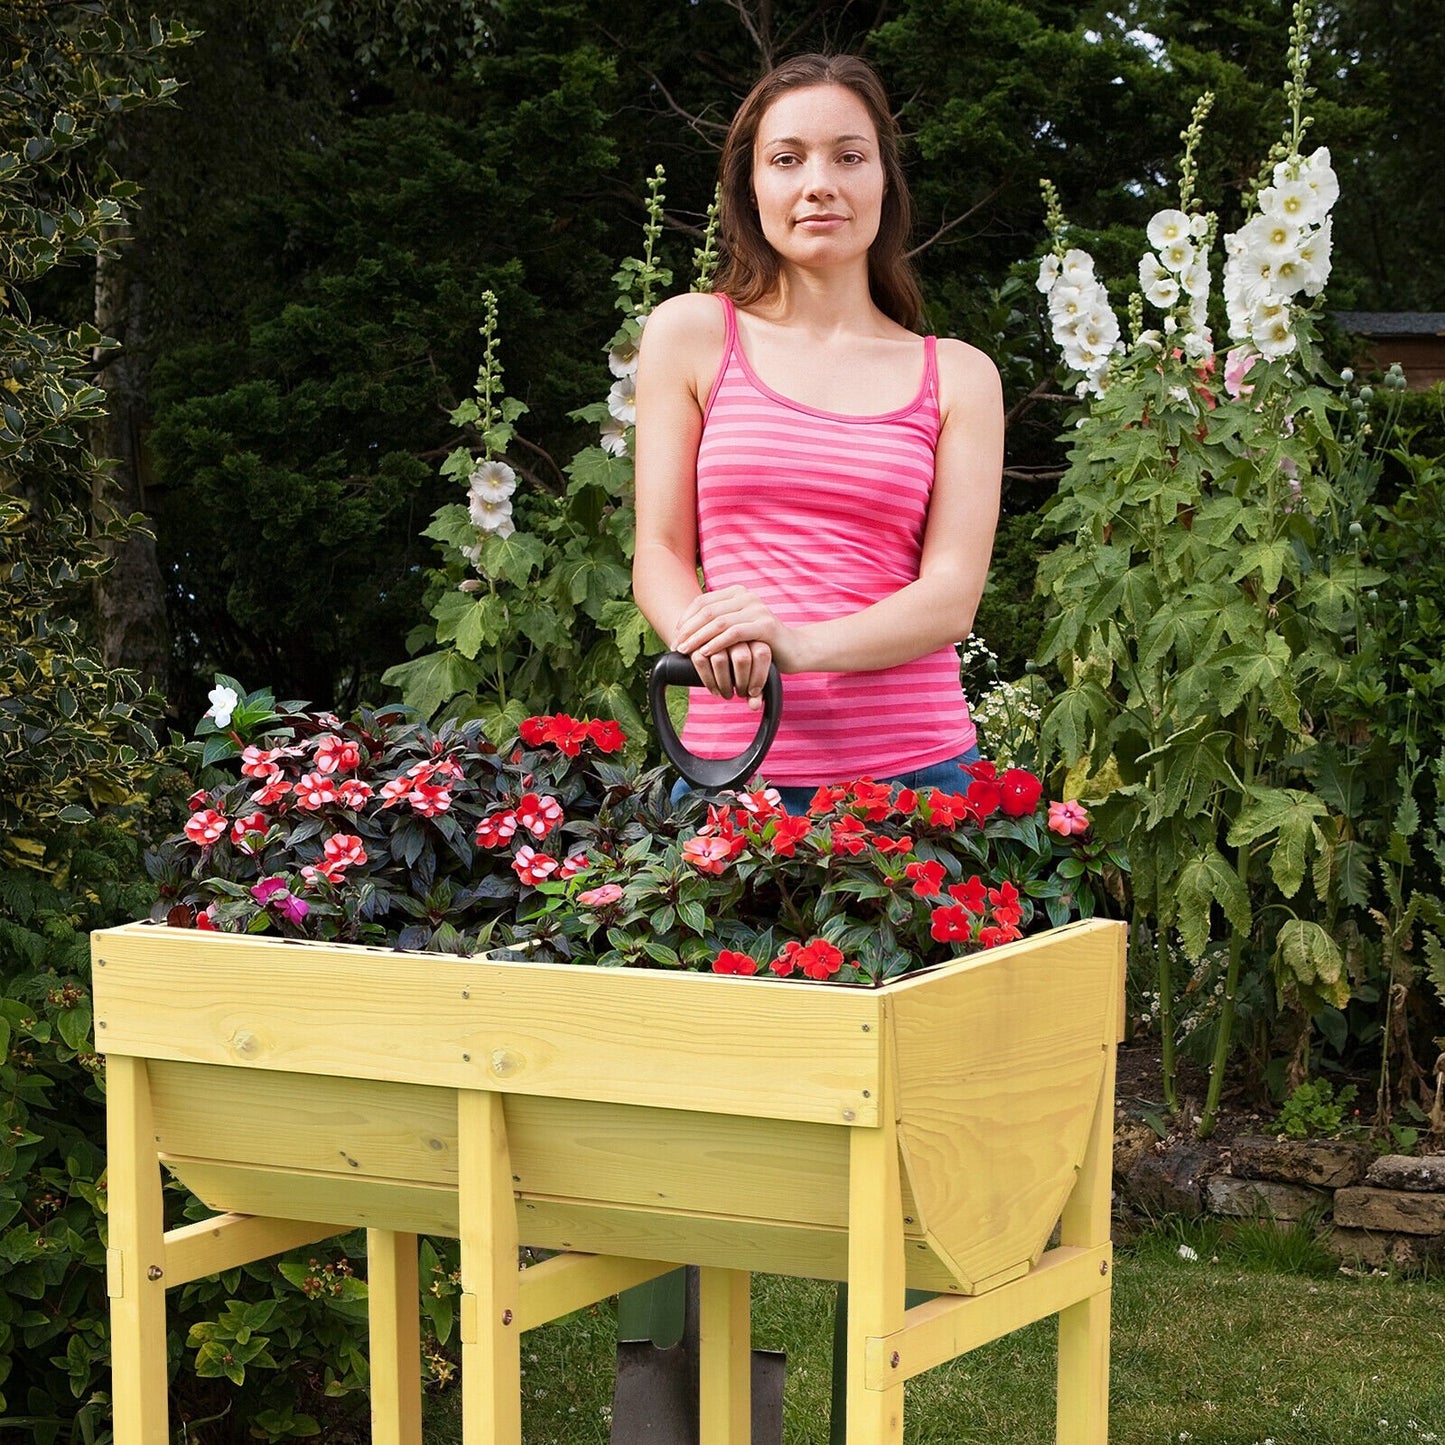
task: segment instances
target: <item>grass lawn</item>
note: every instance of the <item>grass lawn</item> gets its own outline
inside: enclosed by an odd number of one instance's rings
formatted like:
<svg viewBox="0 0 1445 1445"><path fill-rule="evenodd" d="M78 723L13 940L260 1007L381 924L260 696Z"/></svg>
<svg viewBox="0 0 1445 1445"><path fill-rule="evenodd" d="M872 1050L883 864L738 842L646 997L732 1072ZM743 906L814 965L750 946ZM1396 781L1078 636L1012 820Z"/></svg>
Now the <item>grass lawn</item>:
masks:
<svg viewBox="0 0 1445 1445"><path fill-rule="evenodd" d="M1341 1275L1307 1236L1283 1242L1250 1227L1232 1237L1208 1227L1152 1233L1119 1254L1115 1272L1111 1428L1111 1445L1430 1445L1445 1441L1445 1280ZM904 1432L909 1445L1053 1445L1054 1326L1041 1323L909 1383ZM525 1440L529 1445L607 1445L614 1338L613 1310L605 1304L529 1334L523 1341ZM832 1289L813 1283L760 1276L754 1287L754 1342L761 1347L789 1347L786 1445L826 1445ZM460 1442L459 1390L434 1400L428 1420L427 1445ZM1197 1261L1180 1258L1181 1242L1196 1251Z"/></svg>

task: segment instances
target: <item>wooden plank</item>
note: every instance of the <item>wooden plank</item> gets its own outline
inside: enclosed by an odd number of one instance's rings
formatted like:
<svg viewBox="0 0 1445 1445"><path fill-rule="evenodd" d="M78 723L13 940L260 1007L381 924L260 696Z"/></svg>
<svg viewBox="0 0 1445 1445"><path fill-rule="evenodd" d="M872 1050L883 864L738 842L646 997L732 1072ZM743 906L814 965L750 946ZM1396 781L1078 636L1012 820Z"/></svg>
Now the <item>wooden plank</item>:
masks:
<svg viewBox="0 0 1445 1445"><path fill-rule="evenodd" d="M471 1445L522 1445L520 1405L520 1319L517 1219L512 1194L506 1130L501 1095L492 1092L464 1091L458 1097L461 1285L462 1407L464 1441Z"/></svg>
<svg viewBox="0 0 1445 1445"><path fill-rule="evenodd" d="M229 1213L168 1231L164 1237L166 1283L169 1287L218 1274L225 1270L285 1252L289 1249L329 1239L347 1231L350 1226L310 1221L286 1220Z"/></svg>
<svg viewBox="0 0 1445 1445"><path fill-rule="evenodd" d="M881 1388L900 1374L906 1380L1109 1288L1107 1271L1112 1257L1108 1245L1089 1250L1061 1247L1047 1252L1028 1275L977 1297L932 1299L907 1310L902 1327L890 1335L873 1338L868 1344L866 1372L871 1388ZM900 1358L897 1367L890 1364L895 1353Z"/></svg>
<svg viewBox="0 0 1445 1445"><path fill-rule="evenodd" d="M510 1095L504 1098L515 1188L520 1192L654 1206L665 1203L700 1212L745 1213L764 1197L773 1218L841 1225L846 1219L847 1131L793 1120L757 1119L579 1100ZM151 1067L158 1147L169 1157L205 1158L208 1151L224 1152L224 1162L257 1164L309 1173L353 1174L410 1183L456 1184L455 1094L452 1090L389 1082L157 1061Z"/></svg>
<svg viewBox="0 0 1445 1445"><path fill-rule="evenodd" d="M1125 930L1122 924L1090 921L978 955L948 973L902 983L890 996L896 1040L901 1145L925 1238L970 1293L1037 1260L1072 1188L1088 1142L1107 1061L1112 1057L1116 1021L1113 986Z"/></svg>
<svg viewBox="0 0 1445 1445"><path fill-rule="evenodd" d="M259 1215L277 1219L308 1220L326 1217L346 1229L362 1227L458 1237L457 1192L455 1187L266 1168L260 1165L165 1157L161 1161L209 1208L218 1212Z"/></svg>
<svg viewBox="0 0 1445 1445"><path fill-rule="evenodd" d="M372 1445L422 1445L422 1409L418 1242L415 1234L370 1229L367 1241L367 1268Z"/></svg>
<svg viewBox="0 0 1445 1445"><path fill-rule="evenodd" d="M1060 1312L1056 1396L1056 1445L1107 1445L1108 1431L1109 1370L1111 1292L1104 1290Z"/></svg>
<svg viewBox="0 0 1445 1445"><path fill-rule="evenodd" d="M878 991L678 973L416 955L129 924L92 935L98 1046L104 1053L183 1061L647 1105L662 1099L678 1109L847 1124L873 1122L879 1089Z"/></svg>
<svg viewBox="0 0 1445 1445"><path fill-rule="evenodd" d="M630 1259L590 1254L572 1253L558 1255L522 1269L519 1280L519 1327L524 1332L590 1305L622 1290L646 1282L672 1270L675 1266L670 1262Z"/></svg>
<svg viewBox="0 0 1445 1445"><path fill-rule="evenodd" d="M749 1445L751 1434L751 1385L750 1276L745 1272L727 1269L703 1268L699 1271L699 1445Z"/></svg>
<svg viewBox="0 0 1445 1445"><path fill-rule="evenodd" d="M167 1384L163 1210L160 1174L155 1160L146 1064L143 1059L109 1060L106 1073L108 1173L107 1256L111 1322L112 1423L116 1445L150 1445L169 1439Z"/></svg>
<svg viewBox="0 0 1445 1445"><path fill-rule="evenodd" d="M899 1146L891 1088L884 1102L884 1124L874 1128L858 1128L850 1133L850 1197L848 1240L848 1299L846 1333L847 1368L845 1441L850 1445L900 1445L903 1439L904 1379L898 1371L878 1382L869 1380L866 1363L871 1338L893 1334L902 1324L904 1310L905 1254L902 1220Z"/></svg>

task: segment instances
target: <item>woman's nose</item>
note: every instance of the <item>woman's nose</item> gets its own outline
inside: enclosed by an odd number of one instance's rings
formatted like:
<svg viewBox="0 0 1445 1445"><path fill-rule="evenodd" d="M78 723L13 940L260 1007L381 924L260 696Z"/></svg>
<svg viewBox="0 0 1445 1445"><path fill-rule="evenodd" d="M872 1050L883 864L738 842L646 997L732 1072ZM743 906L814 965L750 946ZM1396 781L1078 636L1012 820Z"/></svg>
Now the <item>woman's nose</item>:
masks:
<svg viewBox="0 0 1445 1445"><path fill-rule="evenodd" d="M825 195L830 196L836 193L836 187L830 166L823 162L811 164L805 178L807 195Z"/></svg>

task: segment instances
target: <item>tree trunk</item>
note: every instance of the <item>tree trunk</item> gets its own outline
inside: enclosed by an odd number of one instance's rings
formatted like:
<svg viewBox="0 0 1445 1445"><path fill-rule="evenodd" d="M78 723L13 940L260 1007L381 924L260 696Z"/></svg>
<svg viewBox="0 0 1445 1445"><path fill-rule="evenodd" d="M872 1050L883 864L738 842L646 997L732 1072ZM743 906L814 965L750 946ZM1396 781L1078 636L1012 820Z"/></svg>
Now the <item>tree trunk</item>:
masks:
<svg viewBox="0 0 1445 1445"><path fill-rule="evenodd" d="M131 275L122 257L102 256L97 263L95 293L95 324L102 334L121 340L122 350L113 352L99 379L107 394L106 416L94 425L93 444L97 457L109 460L110 483L97 487L91 504L98 524L112 516L147 512L140 440L144 404L146 367L142 345L145 286ZM154 536L148 531L134 528L123 539L106 544L111 566L95 586L96 629L104 665L134 670L164 694L169 680L170 639L163 578L158 563Z"/></svg>

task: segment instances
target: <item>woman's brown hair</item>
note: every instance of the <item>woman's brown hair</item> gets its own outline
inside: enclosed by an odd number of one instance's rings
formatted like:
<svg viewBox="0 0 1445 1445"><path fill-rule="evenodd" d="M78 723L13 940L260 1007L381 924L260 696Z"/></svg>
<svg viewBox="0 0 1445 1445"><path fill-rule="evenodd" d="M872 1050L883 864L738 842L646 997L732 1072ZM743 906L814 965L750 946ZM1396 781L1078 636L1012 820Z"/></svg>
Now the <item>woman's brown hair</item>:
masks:
<svg viewBox="0 0 1445 1445"><path fill-rule="evenodd" d="M885 184L879 228L868 254L870 291L878 308L905 327L916 330L923 316L922 294L906 250L912 227L912 205L900 158L899 132L880 78L866 61L851 55L804 54L783 62L758 80L736 113L724 143L720 165L720 232L725 254L713 289L728 294L737 305L746 307L771 296L778 286L780 259L764 235L753 200L752 177L756 136L762 117L772 103L789 90L822 85L841 85L857 96L869 111L877 134Z"/></svg>

